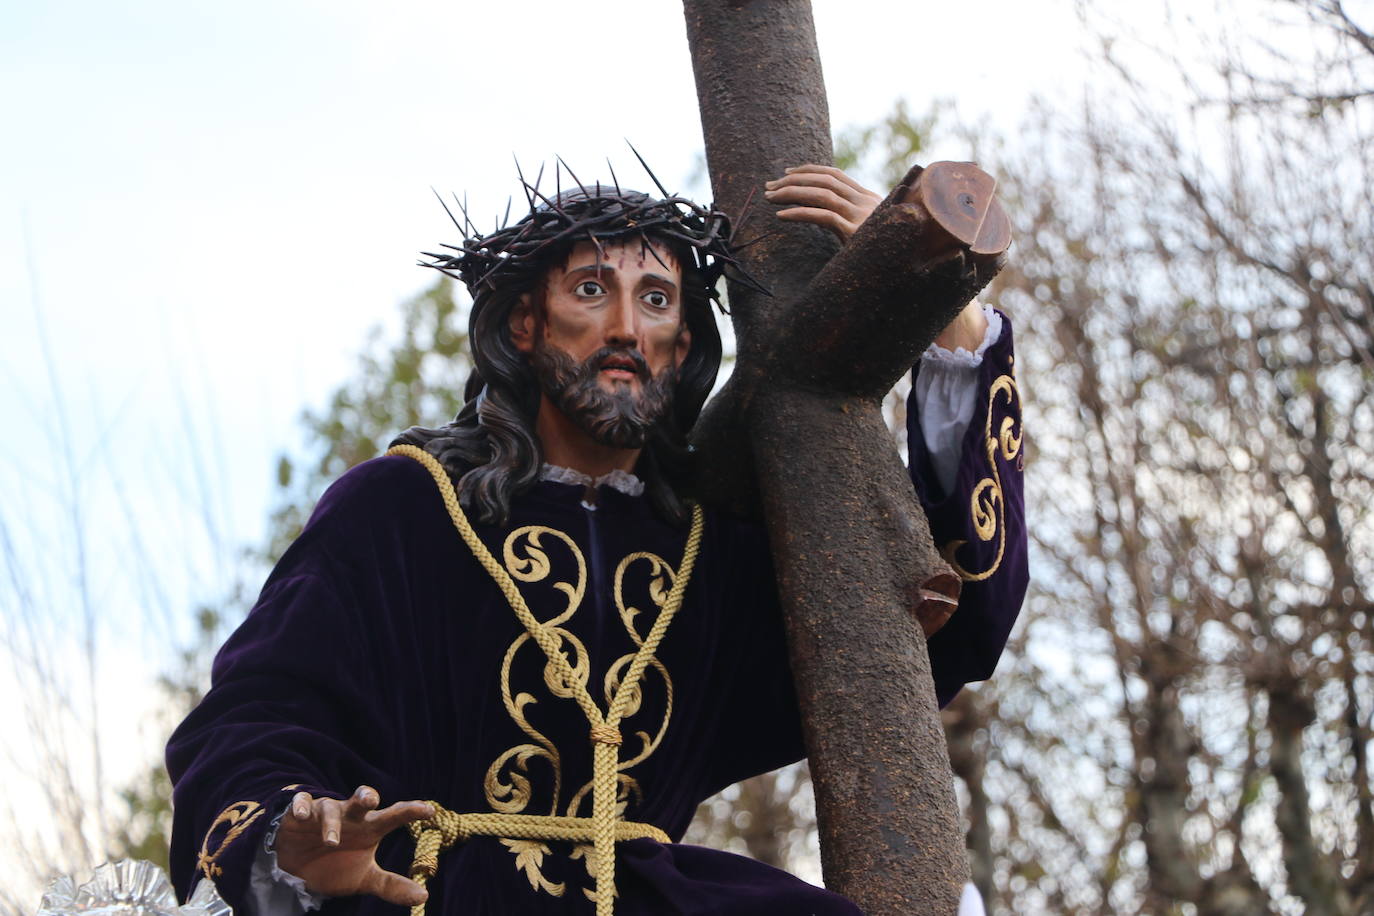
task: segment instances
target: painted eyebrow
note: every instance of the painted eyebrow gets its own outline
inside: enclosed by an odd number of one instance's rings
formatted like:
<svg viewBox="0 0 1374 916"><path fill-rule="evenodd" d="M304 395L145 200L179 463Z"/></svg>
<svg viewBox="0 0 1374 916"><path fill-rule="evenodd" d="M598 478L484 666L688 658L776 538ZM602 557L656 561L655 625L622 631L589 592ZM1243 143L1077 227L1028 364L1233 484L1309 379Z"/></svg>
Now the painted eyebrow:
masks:
<svg viewBox="0 0 1374 916"><path fill-rule="evenodd" d="M602 263L597 263L569 269L567 274L581 274L585 273L599 275L603 273L616 275L616 268L608 264ZM674 291L678 289L677 284L667 277L656 273L645 273L644 277L667 287Z"/></svg>

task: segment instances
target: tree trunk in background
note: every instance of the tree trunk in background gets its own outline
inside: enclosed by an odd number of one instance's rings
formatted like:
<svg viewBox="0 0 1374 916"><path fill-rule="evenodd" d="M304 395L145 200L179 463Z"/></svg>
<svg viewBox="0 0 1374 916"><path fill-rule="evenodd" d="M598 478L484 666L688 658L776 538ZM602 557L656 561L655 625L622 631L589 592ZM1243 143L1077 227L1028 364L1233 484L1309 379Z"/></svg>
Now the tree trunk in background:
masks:
<svg viewBox="0 0 1374 916"><path fill-rule="evenodd" d="M989 817L991 806L985 785L987 750L986 746L989 710L977 692L965 689L942 713L953 772L964 782L968 793L968 831L966 840L972 880L986 902L995 899L994 871L995 859L993 851L991 821Z"/></svg>
<svg viewBox="0 0 1374 916"><path fill-rule="evenodd" d="M1313 699L1304 695L1301 681L1276 660L1268 679L1268 722L1272 738L1270 768L1279 792L1276 821L1282 841L1283 856L1291 892L1305 902L1308 916L1349 916L1353 911L1334 859L1323 854L1312 831L1310 800L1302 757L1304 731L1317 720Z"/></svg>
<svg viewBox="0 0 1374 916"><path fill-rule="evenodd" d="M706 499L724 509L764 515L771 541L815 790L826 884L874 915L912 913L953 916L968 873L948 755L936 705L924 637L914 615L925 589L957 594L958 582L933 548L927 522L880 413L881 398L971 295L963 256L932 255L930 220L920 208L903 205L903 185L843 249L821 228L776 222L762 199L763 184L792 165L833 161L828 113L809 4L806 0L686 0L684 8L716 204L737 217L737 241L769 235L740 253L746 270L774 292L770 298L733 283L729 297L738 343L738 364L724 391L707 406L694 438L708 475L701 482ZM752 215L739 217L752 197Z"/></svg>
<svg viewBox="0 0 1374 916"><path fill-rule="evenodd" d="M786 868L784 850L787 839L786 832L779 832L774 812L787 809L788 799L779 795L775 774L769 773L739 783L739 795L734 807L737 819L735 825L736 835L745 842L750 857L778 868ZM740 814L745 815L741 824L738 818Z"/></svg>

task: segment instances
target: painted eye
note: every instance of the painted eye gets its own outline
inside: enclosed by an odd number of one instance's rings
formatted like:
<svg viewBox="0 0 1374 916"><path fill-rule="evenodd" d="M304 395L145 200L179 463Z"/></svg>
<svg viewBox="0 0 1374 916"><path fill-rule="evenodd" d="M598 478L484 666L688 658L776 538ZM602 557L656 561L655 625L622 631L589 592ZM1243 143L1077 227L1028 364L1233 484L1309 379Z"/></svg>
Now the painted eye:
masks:
<svg viewBox="0 0 1374 916"><path fill-rule="evenodd" d="M667 309L671 303L669 298L666 293L658 290L653 290L645 294L642 298L647 304L656 309Z"/></svg>
<svg viewBox="0 0 1374 916"><path fill-rule="evenodd" d="M576 288L577 294L584 297L596 297L604 294L604 290L600 283L591 280L587 280L578 284Z"/></svg>

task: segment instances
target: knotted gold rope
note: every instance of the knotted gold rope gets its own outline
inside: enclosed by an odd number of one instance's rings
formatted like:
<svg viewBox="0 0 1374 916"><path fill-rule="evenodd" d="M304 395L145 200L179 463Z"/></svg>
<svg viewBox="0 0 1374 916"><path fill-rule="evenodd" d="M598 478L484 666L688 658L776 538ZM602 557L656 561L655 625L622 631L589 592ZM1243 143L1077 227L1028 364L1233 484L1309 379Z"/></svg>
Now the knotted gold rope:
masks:
<svg viewBox="0 0 1374 916"><path fill-rule="evenodd" d="M657 827L620 820L615 810L620 734L618 726L632 693L681 604L699 550L703 525L701 506L693 505L691 527L676 580L662 609L633 660L604 717L561 650L561 639L535 618L512 579L473 531L446 471L432 455L415 446L401 445L390 448L387 455L404 455L420 462L435 480L454 526L479 563L488 572L533 640L538 644L563 681L573 689L573 696L589 722L593 753L593 809L591 818L489 813L456 814L435 804L435 818L409 825L417 844L411 878L423 885L437 872L437 854L469 836L479 835L548 840L592 841L595 854L596 916L613 916L615 870L614 843L620 839L651 838L667 843L670 839ZM412 916L424 916L424 903L412 908Z"/></svg>

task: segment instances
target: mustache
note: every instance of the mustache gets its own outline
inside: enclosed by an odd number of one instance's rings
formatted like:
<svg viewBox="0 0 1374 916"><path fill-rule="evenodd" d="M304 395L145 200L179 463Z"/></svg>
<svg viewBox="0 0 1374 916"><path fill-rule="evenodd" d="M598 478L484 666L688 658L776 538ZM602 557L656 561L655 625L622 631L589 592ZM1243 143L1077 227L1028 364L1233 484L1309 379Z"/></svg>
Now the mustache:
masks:
<svg viewBox="0 0 1374 916"><path fill-rule="evenodd" d="M593 377L605 367L605 363L613 357L630 360L634 365L634 372L643 381L648 381L651 376L645 357L635 348L617 348L608 346L600 349L588 357L579 368L579 375L584 378Z"/></svg>

